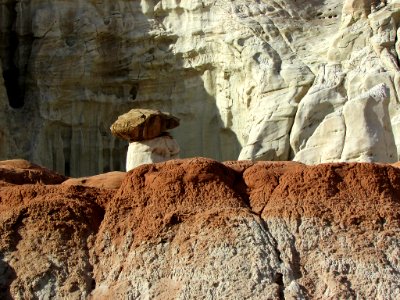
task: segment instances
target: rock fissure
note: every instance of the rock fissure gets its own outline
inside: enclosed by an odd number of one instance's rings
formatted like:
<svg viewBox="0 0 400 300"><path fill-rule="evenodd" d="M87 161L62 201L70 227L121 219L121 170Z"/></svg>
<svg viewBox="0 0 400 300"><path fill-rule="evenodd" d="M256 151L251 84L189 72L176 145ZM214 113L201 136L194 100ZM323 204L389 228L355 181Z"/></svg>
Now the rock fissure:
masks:
<svg viewBox="0 0 400 300"><path fill-rule="evenodd" d="M257 216L261 219L260 223L261 225L267 233L271 236L273 243L273 247L278 259L280 264L280 268L284 268L285 261L282 258L281 250L280 252L279 248L279 244L277 240L269 229L268 224L260 217L262 216ZM284 274L283 276L282 270L278 269L280 270L276 270L276 272L274 275L274 281L278 286L278 298L284 300L285 298L284 294L286 288L284 283L285 281Z"/></svg>

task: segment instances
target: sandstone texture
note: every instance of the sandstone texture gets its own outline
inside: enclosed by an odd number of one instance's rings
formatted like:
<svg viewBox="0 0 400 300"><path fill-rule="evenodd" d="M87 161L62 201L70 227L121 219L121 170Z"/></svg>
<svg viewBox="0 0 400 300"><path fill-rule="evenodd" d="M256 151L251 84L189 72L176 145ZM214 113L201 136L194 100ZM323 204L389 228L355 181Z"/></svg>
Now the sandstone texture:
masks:
<svg viewBox="0 0 400 300"><path fill-rule="evenodd" d="M129 145L126 158L126 171L130 171L134 168L147 163L157 163L179 158L180 147L174 138L166 131L179 126L179 119L175 117L156 110L144 109L134 109L120 116L110 128L113 135L125 139L129 141Z"/></svg>
<svg viewBox="0 0 400 300"><path fill-rule="evenodd" d="M162 162L170 160L179 158L180 148L175 139L168 135L163 135L153 139L135 142L130 142L127 153L126 162L126 171L129 171L143 164L155 163Z"/></svg>
<svg viewBox="0 0 400 300"><path fill-rule="evenodd" d="M179 126L179 119L170 115L161 112L156 110L144 109L134 109L118 117L111 127L112 134L120 138L133 142L153 139L159 136L166 131Z"/></svg>
<svg viewBox="0 0 400 300"><path fill-rule="evenodd" d="M93 187L105 189L118 189L121 185L126 175L126 172L113 171L115 172L110 172L93 176L80 178L70 178L62 182L62 185L71 186L80 186Z"/></svg>
<svg viewBox="0 0 400 300"><path fill-rule="evenodd" d="M127 144L110 135L108 129L117 116L133 108L150 108L170 112L181 120L181 126L173 133L182 149L181 157L205 156L220 160L246 159L259 160L295 160L307 163L350 161L397 161L400 152L399 75L399 42L400 0L388 0L379 5L370 0L271 0L253 1L203 0L79 1L27 1L5 0L0 3L0 56L3 75L0 79L0 158L23 157L69 176L78 177L124 169ZM360 142L347 138L360 129ZM377 89L385 90L378 96L366 96Z"/></svg>
<svg viewBox="0 0 400 300"><path fill-rule="evenodd" d="M20 185L21 184L34 184L38 183L50 185L55 184L53 185L59 184L67 180L67 177L56 173L47 169L31 163L25 160L19 159L13 159L15 160L0 161L0 181L7 182L7 183Z"/></svg>
<svg viewBox="0 0 400 300"><path fill-rule="evenodd" d="M400 168L386 164L354 163L340 163L309 166L296 162L227 162L223 164L209 159L194 158L140 166L127 174L118 190L99 187L33 184L5 185L0 188L0 299L7 299L245 299L398 299L400 295L400 199ZM0 180L7 180L8 174L2 174Z"/></svg>

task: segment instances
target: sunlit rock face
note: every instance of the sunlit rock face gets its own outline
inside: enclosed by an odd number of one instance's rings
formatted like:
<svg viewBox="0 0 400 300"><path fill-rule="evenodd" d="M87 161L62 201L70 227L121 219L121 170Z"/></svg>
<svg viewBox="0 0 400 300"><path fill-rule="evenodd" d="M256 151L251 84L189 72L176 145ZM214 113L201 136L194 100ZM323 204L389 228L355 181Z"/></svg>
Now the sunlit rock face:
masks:
<svg viewBox="0 0 400 300"><path fill-rule="evenodd" d="M172 132L181 147L181 157L206 156L220 160L241 159L285 160L293 159L309 163L346 160L391 161L397 160L400 144L397 137L400 123L398 96L399 87L397 27L399 22L400 1L393 0L377 7L370 1L303 0L273 1L184 0L180 1L53 1L49 3L34 0L21 2L7 0L0 3L0 54L2 62L5 94L0 86L0 98L8 107L5 128L10 134L0 151L0 155L24 157L68 175L79 176L124 169L127 144L111 136L107 130L117 116L133 108L152 108L169 112L181 119L181 126ZM363 119L346 122L345 105L381 84L385 84L386 96L379 101L379 112L374 111ZM377 129L373 132L385 132L386 149L380 150L377 146L382 139L364 129L369 147L352 150L351 155L346 155L346 132L364 122ZM383 122L375 122L375 118L384 118Z"/></svg>
<svg viewBox="0 0 400 300"><path fill-rule="evenodd" d="M399 258L400 176L399 164L335 163L308 166L297 162L264 162L234 161L222 163L201 157L140 166L127 173L113 172L83 178L69 179L39 166L20 160L0 161L0 299L251 299L400 299L400 262Z"/></svg>

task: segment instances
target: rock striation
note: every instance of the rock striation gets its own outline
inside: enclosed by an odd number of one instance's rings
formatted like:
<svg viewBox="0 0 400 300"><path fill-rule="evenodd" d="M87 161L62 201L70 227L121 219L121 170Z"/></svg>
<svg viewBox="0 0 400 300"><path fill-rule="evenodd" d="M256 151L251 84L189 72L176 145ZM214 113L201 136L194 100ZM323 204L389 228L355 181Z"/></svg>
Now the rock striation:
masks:
<svg viewBox="0 0 400 300"><path fill-rule="evenodd" d="M400 187L400 170L397 165L360 163L340 163L309 166L296 162L252 162L248 161L220 163L209 159L195 158L140 166L127 174L118 190L93 186L26 184L0 186L0 298L5 299L50 298L85 299L133 298L138 299L224 298L259 299L344 299L368 298L397 299L400 295L399 279ZM8 181L8 174L0 173L0 180Z"/></svg>
<svg viewBox="0 0 400 300"><path fill-rule="evenodd" d="M309 163L348 161L397 161L400 152L399 79L399 0L376 1L368 0L268 0L258 1L198 0L84 1L76 0L68 2L56 0L51 2L6 0L0 3L0 54L4 80L0 78L0 101L6 106L0 138L8 142L1 143L0 155L23 157L67 175L78 177L124 169L127 144L108 135L108 127L116 117L132 108L151 108L169 112L178 117L183 125L176 129L175 135L179 144L184 146L182 157L207 156L221 161L236 159L269 160L294 160ZM386 92L376 104L378 111L371 114L369 108L374 101L359 97L383 85ZM346 133L379 126L374 133L362 132L365 142L357 149L358 143L348 139ZM353 109L359 112L358 117L349 117L347 113Z"/></svg>

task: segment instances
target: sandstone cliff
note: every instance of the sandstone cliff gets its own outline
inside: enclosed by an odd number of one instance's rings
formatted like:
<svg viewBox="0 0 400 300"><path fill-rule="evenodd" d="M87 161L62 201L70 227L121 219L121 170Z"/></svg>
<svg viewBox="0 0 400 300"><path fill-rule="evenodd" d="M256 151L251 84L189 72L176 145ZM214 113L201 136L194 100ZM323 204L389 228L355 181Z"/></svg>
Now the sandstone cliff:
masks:
<svg viewBox="0 0 400 300"><path fill-rule="evenodd" d="M206 156L221 160L240 159L296 160L308 163L343 161L398 161L399 148L399 53L398 30L400 19L400 1L390 0L382 7L372 7L372 0L271 0L253 1L203 0L79 1L27 1L5 0L0 3L0 55L3 69L4 87L0 78L0 102L10 106L3 110L0 154L2 158L25 157L67 175L79 176L123 169L127 145L109 135L108 128L118 115L134 107L159 109L170 112L180 118L183 125L172 132L182 148L181 157ZM382 92L374 93L379 86Z"/></svg>
<svg viewBox="0 0 400 300"><path fill-rule="evenodd" d="M326 164L309 166L293 162L228 162L223 164L207 159L196 158L142 166L126 174L122 182L121 174L112 173L60 185L60 176L47 170L24 163L8 161L0 164L0 295L1 299L50 299L306 299L398 299L400 295L400 240L400 169L392 165L359 163ZM43 177L52 185L39 184ZM23 178L29 178L28 184L21 185ZM104 184L109 177L111 184Z"/></svg>

